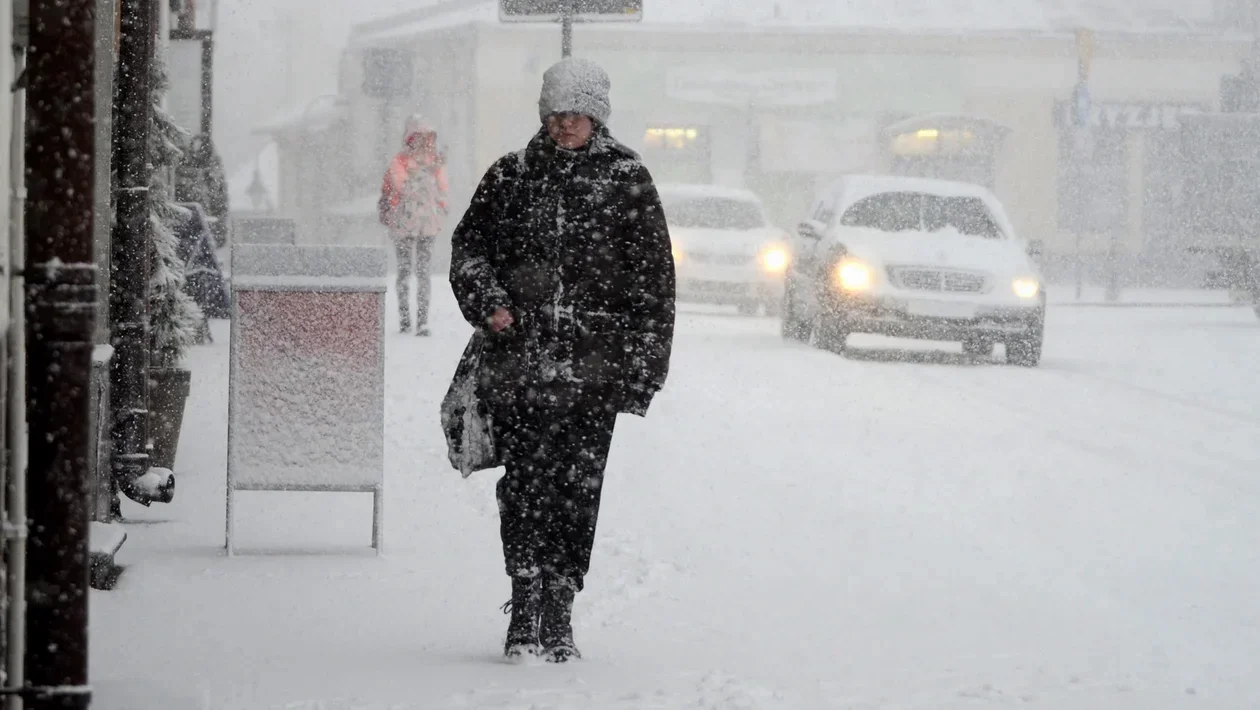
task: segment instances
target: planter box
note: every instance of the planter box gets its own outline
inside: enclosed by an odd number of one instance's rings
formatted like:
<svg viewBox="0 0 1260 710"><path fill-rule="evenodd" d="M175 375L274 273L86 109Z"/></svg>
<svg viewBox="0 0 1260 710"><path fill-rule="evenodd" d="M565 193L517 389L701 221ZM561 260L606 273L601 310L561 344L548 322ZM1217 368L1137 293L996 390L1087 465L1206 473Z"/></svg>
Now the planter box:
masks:
<svg viewBox="0 0 1260 710"><path fill-rule="evenodd" d="M150 370L149 421L152 450L150 460L150 467L174 470L175 462L186 402L191 390L191 372L187 370L154 368Z"/></svg>

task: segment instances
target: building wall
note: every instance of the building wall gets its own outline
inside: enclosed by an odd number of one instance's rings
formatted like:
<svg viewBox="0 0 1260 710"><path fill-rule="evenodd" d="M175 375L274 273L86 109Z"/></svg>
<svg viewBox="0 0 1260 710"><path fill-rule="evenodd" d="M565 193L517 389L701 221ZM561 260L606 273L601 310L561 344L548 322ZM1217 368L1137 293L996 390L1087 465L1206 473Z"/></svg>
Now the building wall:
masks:
<svg viewBox="0 0 1260 710"><path fill-rule="evenodd" d="M1012 130L995 163L995 187L1023 237L1042 240L1048 252L1076 253L1078 235L1064 224L1061 129L1055 115L1076 81L1076 45L1072 35L936 35L689 31L645 32L605 25L577 25L574 54L594 59L608 70L613 81L611 131L640 153L659 181L706 181L750 187L762 195L775 222L788 228L800 219L817 189L841 173L886 171L880 128L895 120L939 112L987 116ZM424 113L439 130L452 186L452 214L447 233L465 207L480 176L495 159L524 145L538 129L537 97L543 71L560 57L559 28L548 25L478 25L442 29L392 41L416 54L416 94L385 112L382 101L362 96L362 47L351 47L342 59L339 83L350 104L348 123L340 139L355 200L374 193L407 113ZM1216 107L1220 76L1234 71L1249 48L1246 42L1167 35L1100 37L1089 80L1093 101L1102 106L1151 103ZM1175 135L1166 129L1124 128L1114 142L1122 156L1112 173L1122 220L1120 244L1133 255L1150 250L1161 186L1151 183L1160 168L1152 158ZM798 80L806 88L750 104L714 99L703 86L733 73L744 78L768 72L773 86ZM669 128L696 131L698 149L671 153L653 148L650 132ZM1096 255L1106 250L1117 234L1106 231L1079 235L1081 249ZM286 196L305 183L300 158L285 158ZM322 191L293 203L308 211L343 199ZM437 267L444 265L447 241L439 239Z"/></svg>
<svg viewBox="0 0 1260 710"><path fill-rule="evenodd" d="M869 145L796 145L802 154L826 154L836 166L836 173L882 169L868 157L880 146L876 126L893 118L932 113L964 113L986 116L1013 130L998 160L996 189L1023 235L1045 241L1048 250L1074 251L1077 235L1061 226L1059 216L1060 129L1055 119L1056 104L1070 96L1076 77L1075 40L1070 36L1003 36L959 37L890 35L880 37L824 35L640 33L580 25L575 30L575 54L596 60L608 70L613 81L611 130L632 148L644 151L644 130L654 125L701 126L709 131L711 160L708 178L716 182L745 183L762 193L780 224L793 224L808 205L812 190L832 177L815 164L807 170L761 169L774 156L756 155L772 125L786 126L788 146L793 135L812 135L808 140L847 141L835 127L849 123L868 131ZM1160 103L1216 107L1220 76L1235 71L1248 45L1214 39L1136 36L1100 39L1089 82L1095 104ZM484 26L479 37L477 71L479 136L474 161L483 168L504 152L522 146L539 124L535 107L543 70L559 57L559 31L548 26ZM726 105L686 100L671 89L671 73L686 72L823 72L835 77L834 96L812 105ZM1125 129L1127 212L1123 243L1129 251L1141 251L1145 244L1143 206L1147 201L1146 154L1151 143L1171 138L1167 129ZM1112 234L1084 234L1084 249L1097 252L1107 249ZM670 177L670 169L644 155L657 177Z"/></svg>

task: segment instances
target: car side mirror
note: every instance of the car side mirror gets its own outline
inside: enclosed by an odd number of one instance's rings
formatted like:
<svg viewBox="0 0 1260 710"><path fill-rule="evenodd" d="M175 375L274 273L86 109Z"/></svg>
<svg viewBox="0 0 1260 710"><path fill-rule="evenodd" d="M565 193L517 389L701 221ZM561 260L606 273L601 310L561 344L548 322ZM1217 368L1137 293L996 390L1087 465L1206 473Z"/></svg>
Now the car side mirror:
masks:
<svg viewBox="0 0 1260 710"><path fill-rule="evenodd" d="M808 220L798 224L798 234L803 238L811 240L820 240L825 229L825 225L816 220Z"/></svg>
<svg viewBox="0 0 1260 710"><path fill-rule="evenodd" d="M1032 240L1027 243L1026 251L1029 257L1036 259L1039 259L1043 253L1043 242L1040 240Z"/></svg>

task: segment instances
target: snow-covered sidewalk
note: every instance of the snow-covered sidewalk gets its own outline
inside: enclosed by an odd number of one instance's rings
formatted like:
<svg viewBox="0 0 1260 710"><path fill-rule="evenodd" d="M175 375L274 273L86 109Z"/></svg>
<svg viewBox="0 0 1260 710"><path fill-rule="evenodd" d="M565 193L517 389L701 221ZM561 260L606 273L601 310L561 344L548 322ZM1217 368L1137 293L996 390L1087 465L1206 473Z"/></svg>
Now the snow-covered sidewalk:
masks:
<svg viewBox="0 0 1260 710"><path fill-rule="evenodd" d="M117 590L92 594L92 673L99 710L394 710L500 708L575 710L856 708L889 710L981 707L1235 710L1260 703L1254 659L1260 658L1260 480L1260 362L1260 328L1249 311L1198 309L1194 311L1052 310L1045 364L1035 371L973 363L956 354L870 339L848 359L781 342L774 321L690 312L681 315L671 383L647 420L622 419L612 456L592 575L577 607L577 635L587 659L566 667L516 667L499 662L508 579L502 574L492 474L461 480L446 462L437 406L468 332L439 280L433 338L391 336L387 344L386 556L369 554L370 495L241 493L237 531L243 547L287 549L288 554L222 557L227 380L227 330L193 354L194 384L179 457L179 491L173 505L136 509L118 562L128 566Z"/></svg>

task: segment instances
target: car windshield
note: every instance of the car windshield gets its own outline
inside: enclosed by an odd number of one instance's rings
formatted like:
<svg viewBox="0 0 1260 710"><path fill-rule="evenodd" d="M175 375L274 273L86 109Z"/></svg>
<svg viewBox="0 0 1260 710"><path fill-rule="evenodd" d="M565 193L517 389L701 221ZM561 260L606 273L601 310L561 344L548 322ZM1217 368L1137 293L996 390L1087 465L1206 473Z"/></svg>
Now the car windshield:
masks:
<svg viewBox="0 0 1260 710"><path fill-rule="evenodd" d="M662 198L667 220L672 227L724 230L752 230L765 226L765 221L759 205L752 201L717 197L671 197L667 196Z"/></svg>
<svg viewBox="0 0 1260 710"><path fill-rule="evenodd" d="M867 228L892 233L910 231L937 232L951 228L962 234L990 239L1000 239L1004 235L982 200L976 197L954 196L942 196L911 192L890 192L874 195L860 200L847 210L840 221L842 226Z"/></svg>

